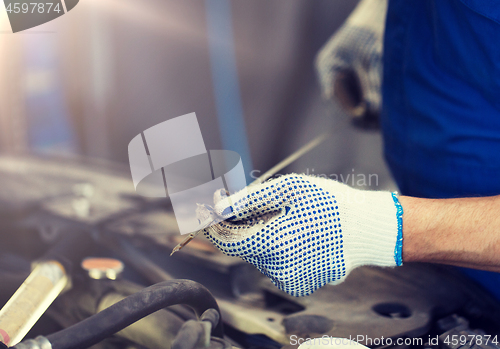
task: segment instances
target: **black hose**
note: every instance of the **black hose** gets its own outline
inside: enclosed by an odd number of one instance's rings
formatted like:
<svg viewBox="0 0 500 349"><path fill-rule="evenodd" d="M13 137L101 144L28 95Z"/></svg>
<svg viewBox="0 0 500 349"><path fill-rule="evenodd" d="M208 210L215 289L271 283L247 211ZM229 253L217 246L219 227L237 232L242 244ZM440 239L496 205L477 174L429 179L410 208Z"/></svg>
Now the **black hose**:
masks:
<svg viewBox="0 0 500 349"><path fill-rule="evenodd" d="M205 311L200 318L201 321L206 321L210 323L213 329L214 328L215 328L219 322L220 318L220 313L216 310L212 308Z"/></svg>
<svg viewBox="0 0 500 349"><path fill-rule="evenodd" d="M106 235L101 235L101 243L102 243L119 255L119 257L139 273L150 285L159 283L164 281L173 280L174 278L163 269L145 255L130 242L123 238L119 238L110 233ZM187 307L182 305L171 306L169 310L185 320L196 319L196 315ZM132 292L127 292L123 290L118 291L125 294L129 294L137 292L139 290L135 290ZM113 285L117 285L117 283L113 281Z"/></svg>
<svg viewBox="0 0 500 349"><path fill-rule="evenodd" d="M100 285L105 284L110 287L106 287L106 292L109 292L109 288L113 289L114 291L123 295L126 297L140 291L145 287L126 280L119 280L109 281L99 280ZM169 306L168 310L181 318L185 321L190 320L197 320L198 316L194 313L193 309L185 305L179 304L170 306ZM155 283L148 284L147 286L161 282L169 280L162 280Z"/></svg>
<svg viewBox="0 0 500 349"><path fill-rule="evenodd" d="M191 306L199 316L212 307L219 312L218 306L213 296L202 284L189 280L172 280L159 283L144 289L134 294L73 326L47 336L52 345L52 349L83 349L93 345L110 336L146 316L163 308L176 304L185 304ZM211 333L215 336L222 338L223 334L222 321L220 321Z"/></svg>
<svg viewBox="0 0 500 349"><path fill-rule="evenodd" d="M175 339L172 345L171 349L192 349L196 347L204 334L204 328L200 321L190 320L185 322Z"/></svg>
<svg viewBox="0 0 500 349"><path fill-rule="evenodd" d="M209 309L204 312L200 318L200 321L190 320L184 323L182 327L179 331L172 345L172 349L191 349L195 348L202 338L206 337L205 328L202 324L202 322L209 322L212 328L216 327L219 322L220 318L219 312L214 309Z"/></svg>

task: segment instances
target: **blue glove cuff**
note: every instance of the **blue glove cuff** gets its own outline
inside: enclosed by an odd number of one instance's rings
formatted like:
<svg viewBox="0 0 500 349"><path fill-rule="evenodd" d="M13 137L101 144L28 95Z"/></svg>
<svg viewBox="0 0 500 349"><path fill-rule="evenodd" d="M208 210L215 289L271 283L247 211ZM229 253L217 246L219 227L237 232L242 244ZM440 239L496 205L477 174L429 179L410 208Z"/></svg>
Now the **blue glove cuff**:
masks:
<svg viewBox="0 0 500 349"><path fill-rule="evenodd" d="M403 214L403 209L398 199L398 193L393 191L392 196L397 210L396 214L398 226L397 238L395 248L394 255L395 261L397 266L401 266L403 262L402 261L402 257L403 235L403 222L402 218Z"/></svg>

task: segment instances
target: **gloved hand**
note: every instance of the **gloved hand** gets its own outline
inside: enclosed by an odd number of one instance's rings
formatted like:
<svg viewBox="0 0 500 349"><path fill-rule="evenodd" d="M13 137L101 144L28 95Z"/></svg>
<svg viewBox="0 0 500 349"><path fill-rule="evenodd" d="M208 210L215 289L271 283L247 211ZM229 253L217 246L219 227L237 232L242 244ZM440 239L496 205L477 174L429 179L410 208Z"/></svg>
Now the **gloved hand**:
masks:
<svg viewBox="0 0 500 349"><path fill-rule="evenodd" d="M323 94L326 99L335 99L346 112L358 120L364 119L368 122L378 116L381 104L381 87L382 65L383 37L387 7L387 0L362 0L340 28L323 47L316 58L316 67L321 85Z"/></svg>
<svg viewBox="0 0 500 349"><path fill-rule="evenodd" d="M364 191L353 189L346 185L329 179L293 174L250 187L227 198L216 192L214 211L224 221L205 229L205 235L223 252L231 256L237 256L254 265L279 288L294 296L307 296L326 283L341 283L353 268L363 265L394 266L401 265L402 241L402 209L395 195L389 192Z"/></svg>

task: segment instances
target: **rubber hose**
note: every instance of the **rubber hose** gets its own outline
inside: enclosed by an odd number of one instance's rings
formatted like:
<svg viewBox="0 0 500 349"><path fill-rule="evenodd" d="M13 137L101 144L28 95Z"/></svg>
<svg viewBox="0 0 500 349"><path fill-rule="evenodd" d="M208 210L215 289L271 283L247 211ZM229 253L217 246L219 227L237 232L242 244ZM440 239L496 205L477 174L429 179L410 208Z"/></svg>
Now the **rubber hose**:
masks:
<svg viewBox="0 0 500 349"><path fill-rule="evenodd" d="M210 322L212 329L217 325L220 319L220 316L218 311L214 309L209 309L204 312L200 318L200 321L190 320L184 323L184 324L178 333L172 345L172 349L191 349L195 348L198 343L205 335L205 328L202 324L202 322Z"/></svg>
<svg viewBox="0 0 500 349"><path fill-rule="evenodd" d="M149 314L174 304L185 304L193 308L199 317L206 309L214 308L220 313L218 306L213 296L202 284L189 280L172 280L159 283L144 289L136 293L92 316L68 328L47 336L52 345L52 349L83 349L93 345L112 335ZM223 338L222 320L220 321L211 333L217 337Z"/></svg>

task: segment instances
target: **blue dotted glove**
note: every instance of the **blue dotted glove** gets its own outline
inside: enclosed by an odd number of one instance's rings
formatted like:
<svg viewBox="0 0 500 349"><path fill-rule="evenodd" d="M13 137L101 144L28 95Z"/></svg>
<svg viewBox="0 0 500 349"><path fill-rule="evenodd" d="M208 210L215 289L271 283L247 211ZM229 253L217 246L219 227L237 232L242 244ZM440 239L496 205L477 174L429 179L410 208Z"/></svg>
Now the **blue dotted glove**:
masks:
<svg viewBox="0 0 500 349"><path fill-rule="evenodd" d="M387 6L387 0L362 0L340 28L323 47L316 58L316 67L324 98L337 100L344 109L353 117L359 117L365 114L378 115L380 110L381 102L381 86L382 66L383 36Z"/></svg>
<svg viewBox="0 0 500 349"><path fill-rule="evenodd" d="M205 229L205 235L223 252L231 256L237 256L254 265L280 289L294 296L306 296L325 284L342 282L352 269L362 265L395 266L401 264L401 222L402 211L395 195L388 192L360 191L333 180L309 176L292 174L250 187L227 198L216 192L214 214L224 221Z"/></svg>

